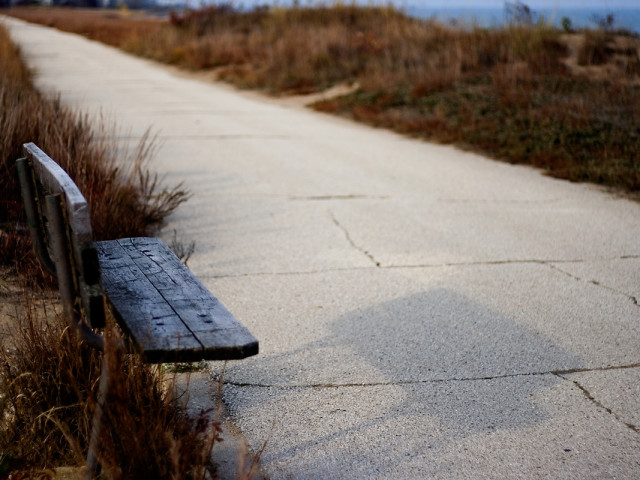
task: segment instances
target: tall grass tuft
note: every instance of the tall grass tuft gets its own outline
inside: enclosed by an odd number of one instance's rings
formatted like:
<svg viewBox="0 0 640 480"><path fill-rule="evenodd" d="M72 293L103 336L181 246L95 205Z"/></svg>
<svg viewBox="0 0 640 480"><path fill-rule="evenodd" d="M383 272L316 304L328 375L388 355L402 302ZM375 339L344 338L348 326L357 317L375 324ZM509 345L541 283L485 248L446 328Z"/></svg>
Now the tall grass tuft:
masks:
<svg viewBox="0 0 640 480"><path fill-rule="evenodd" d="M25 234L23 209L14 161L22 155L22 143L33 142L39 145L68 172L88 200L94 233L97 240L148 234L161 225L164 218L188 198L188 194L179 186L171 188L162 186L157 176L151 173L147 164L153 152L153 139L146 136L128 158L118 158L116 145L108 138L113 138L106 126L92 125L87 116L64 107L57 98L45 98L34 88L30 73L21 60L19 51L10 41L7 30L0 24L0 149L0 181L3 186L3 193L0 197L0 262L6 265L19 261L21 271L30 272L39 271L29 251L30 243Z"/></svg>
<svg viewBox="0 0 640 480"><path fill-rule="evenodd" d="M32 296L25 296L24 309L20 309L19 319L0 354L0 465L5 471L30 472L61 466L83 466L85 461L102 360L110 363L110 388L103 415L103 426L98 453L102 468L101 478L112 479L143 478L176 478L201 479L214 477L216 468L209 459L214 442L220 441L218 424L207 411L192 419L186 415L184 402L174 397L173 380L158 367L144 364L137 355L117 355L112 349L103 359L100 354L83 343L65 321L46 300L36 304Z"/></svg>
<svg viewBox="0 0 640 480"><path fill-rule="evenodd" d="M33 86L30 73L21 61L19 50L11 43L6 29L0 24L0 181L2 185L0 200L0 262L19 273L24 289L24 306L16 312L16 321L9 335L3 336L0 351L0 479L12 472L12 478L48 478L50 468L62 465L83 465L87 454L90 426L103 357L79 340L67 322L58 314L49 290L40 288L46 282L33 256L24 221L14 161L22 154L22 143L32 141L44 148L74 179L88 200L95 237L101 239L148 234L160 225L165 217L186 199L187 193L179 187L165 188L149 170L146 163L153 152L153 141L146 136L130 158L117 158L115 145L108 143L105 131L95 128L84 115L67 110L57 99L42 97ZM217 422L206 411L192 420L186 415L183 402L173 397L171 381L159 368L143 364L137 356L119 356L112 352L104 357L110 364L112 385L103 418L104 424L99 453L103 478L212 478L217 468L210 461L211 448L220 438Z"/></svg>
<svg viewBox="0 0 640 480"><path fill-rule="evenodd" d="M5 457L8 469L38 466L46 467L59 463L73 465L82 462L82 448L76 439L88 436L90 426L86 403L80 400L89 396L93 388L94 372L99 368L98 359L86 349L80 349L67 328L59 321L46 321L47 316L54 317L45 304L52 300L24 295L25 309L19 324L13 324L0 352L0 389L2 397L0 421L2 425L0 437L0 450Z"/></svg>

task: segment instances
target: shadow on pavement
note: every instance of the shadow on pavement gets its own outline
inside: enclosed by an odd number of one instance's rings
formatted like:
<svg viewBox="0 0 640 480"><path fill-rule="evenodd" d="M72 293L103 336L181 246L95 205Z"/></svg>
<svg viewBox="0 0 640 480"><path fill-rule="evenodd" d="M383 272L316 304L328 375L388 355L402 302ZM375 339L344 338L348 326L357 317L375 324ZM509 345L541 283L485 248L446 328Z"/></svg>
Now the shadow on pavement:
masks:
<svg viewBox="0 0 640 480"><path fill-rule="evenodd" d="M335 472L335 466L317 464L317 451L331 451L337 445L368 444L344 452L359 476L368 474L372 458L387 468L404 458L418 456L479 434L534 427L551 419L537 396L561 381L552 371L581 367L581 359L551 342L548 338L450 289L439 289L396 299L353 311L328 324L331 335L284 354L256 359L250 368L263 370L278 386L246 391L232 402L241 409L271 410L278 423L278 435L284 443L267 455L270 462L294 462L301 470L322 476L322 471ZM294 428L304 422L304 429Z"/></svg>

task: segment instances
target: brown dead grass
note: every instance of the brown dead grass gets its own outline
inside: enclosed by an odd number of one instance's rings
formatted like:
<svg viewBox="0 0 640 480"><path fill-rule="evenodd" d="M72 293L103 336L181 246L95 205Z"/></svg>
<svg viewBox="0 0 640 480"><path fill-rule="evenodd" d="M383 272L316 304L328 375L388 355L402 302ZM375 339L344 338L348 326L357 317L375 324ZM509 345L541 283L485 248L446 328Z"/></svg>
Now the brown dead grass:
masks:
<svg viewBox="0 0 640 480"><path fill-rule="evenodd" d="M592 30L569 35L541 24L514 24L503 28L462 30L410 18L389 7L363 7L339 5L308 8L261 8L242 13L227 5L217 5L179 15L173 13L167 21L120 17L111 12L80 12L52 9L13 10L11 14L96 38L104 33L105 41L137 54L192 70L215 69L217 77L246 88L256 88L279 94L304 94L319 92L336 85L359 85L354 93L316 103L314 108L439 142L457 144L509 162L531 164L559 178L595 183L636 195L640 190L640 43L637 37L614 35L610 30Z"/></svg>
<svg viewBox="0 0 640 480"><path fill-rule="evenodd" d="M111 127L91 124L87 116L63 107L57 98L44 98L33 86L30 73L21 61L19 50L11 43L6 30L0 25L0 152L0 180L4 191L0 199L0 264L19 265L19 271L31 278L40 270L34 262L27 233L14 160L23 156L22 143L35 142L62 166L76 182L88 201L96 240L149 234L162 223L164 218L188 198L188 194L179 187L168 188L161 185L157 176L146 167L154 148L153 140L146 136L128 157L118 157L117 145L108 139L113 137Z"/></svg>
<svg viewBox="0 0 640 480"><path fill-rule="evenodd" d="M103 427L98 454L102 468L101 479L172 478L201 479L214 477L216 468L211 461L211 450L215 442L220 441L218 423L208 412L204 411L194 418L187 417L185 401L173 396L175 376L166 374L161 367L145 364L135 355L119 355L111 349L105 357L79 340L64 318L58 313L59 307L55 298L46 294L36 296L27 288L16 310L16 318L0 352L0 478L13 471L11 478L30 478L38 473L60 466L84 466L102 361L107 361L111 372L109 392L102 418Z"/></svg>
<svg viewBox="0 0 640 480"><path fill-rule="evenodd" d="M219 441L217 422L206 411L192 419L186 415L184 401L173 397L172 378L165 375L160 367L143 364L137 356L106 355L106 359L79 340L59 312L56 294L44 287L48 284L32 254L24 219L14 163L22 154L21 144L32 141L43 147L75 180L89 201L93 226L97 238L143 235L156 228L169 213L185 200L187 194L179 188L163 188L145 165L153 150L153 143L146 138L130 158L117 158L115 146L104 140L109 135L90 124L86 116L64 108L57 99L44 98L33 87L30 73L21 61L19 50L11 43L6 30L0 25L0 181L2 188L0 203L0 327L2 335L0 354L0 478L49 478L57 465L84 465L102 360L109 362L112 382L106 408L99 454L103 478L210 478L216 474L210 455L213 443Z"/></svg>

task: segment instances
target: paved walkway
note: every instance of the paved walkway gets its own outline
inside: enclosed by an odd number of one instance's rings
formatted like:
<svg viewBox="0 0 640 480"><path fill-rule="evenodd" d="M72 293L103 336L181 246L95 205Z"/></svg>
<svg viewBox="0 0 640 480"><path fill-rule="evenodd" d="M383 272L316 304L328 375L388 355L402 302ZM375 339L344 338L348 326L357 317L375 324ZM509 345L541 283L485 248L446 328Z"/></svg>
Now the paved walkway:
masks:
<svg viewBox="0 0 640 480"><path fill-rule="evenodd" d="M91 112L103 110L138 138L150 125L161 139L154 166L170 183L183 181L194 197L172 217L166 231L177 229L187 241L195 239L197 248L189 266L261 341L260 356L228 366L223 397L239 427L255 450L269 438L262 464L272 479L335 478L639 478L640 463L640 205L602 192L594 187L548 179L535 170L490 161L479 156L402 137L202 82L81 38L11 21L12 36L19 42L41 88L61 92L63 102Z"/></svg>

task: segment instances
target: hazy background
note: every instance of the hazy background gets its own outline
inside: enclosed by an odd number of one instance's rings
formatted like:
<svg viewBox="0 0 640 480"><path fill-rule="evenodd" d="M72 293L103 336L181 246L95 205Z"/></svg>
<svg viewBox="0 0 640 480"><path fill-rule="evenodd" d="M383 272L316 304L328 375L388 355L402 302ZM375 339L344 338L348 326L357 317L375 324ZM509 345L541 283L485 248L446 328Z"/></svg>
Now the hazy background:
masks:
<svg viewBox="0 0 640 480"><path fill-rule="evenodd" d="M446 23L456 22L465 25L475 25L483 27L499 26L505 23L505 0L487 0L481 1L463 0L345 0L341 3L349 4L354 3L362 5L386 5L391 4L413 16L423 18L433 18ZM534 13L560 27L563 16L569 18L575 28L596 26L595 18L603 18L610 13L614 15L616 28L623 28L640 33L640 0L531 0L522 2L530 7ZM184 0L185 5L195 9L204 4L217 3L230 3L236 7L249 9L260 5L281 6L285 7L296 4L301 6L318 5L329 5L337 3L333 0L326 1L304 0L223 0L219 1L201 0ZM159 4L168 3L176 4L176 0L158 0Z"/></svg>

